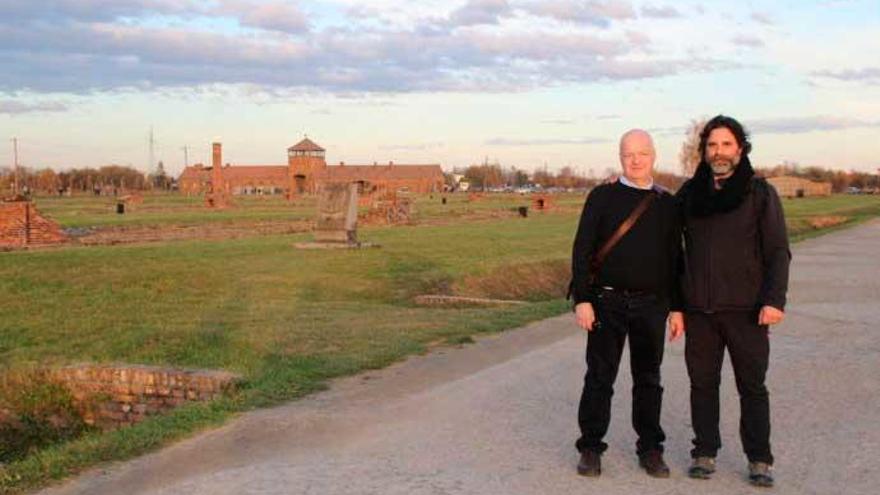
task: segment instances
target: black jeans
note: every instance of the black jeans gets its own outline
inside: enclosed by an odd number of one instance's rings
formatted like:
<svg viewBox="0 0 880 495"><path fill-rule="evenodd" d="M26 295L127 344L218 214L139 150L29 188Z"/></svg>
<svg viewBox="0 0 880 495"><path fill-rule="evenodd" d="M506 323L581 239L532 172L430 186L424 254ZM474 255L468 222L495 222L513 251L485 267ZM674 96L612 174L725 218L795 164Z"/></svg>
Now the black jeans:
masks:
<svg viewBox="0 0 880 495"><path fill-rule="evenodd" d="M740 399L740 435L744 451L750 462L774 463L769 441L770 431L769 397L765 382L769 356L768 326L757 324L757 312L686 313L686 361L691 384L691 416L695 436L691 453L692 457L705 456L714 457L721 446L719 427L719 390L725 346L729 352Z"/></svg>
<svg viewBox="0 0 880 495"><path fill-rule="evenodd" d="M602 440L609 427L613 388L626 338L629 337L631 374L633 378L632 401L632 425L638 436L637 453L641 455L651 450L661 450L665 435L660 425L662 393L660 370L664 346L665 324L668 308L652 295L628 296L617 292L601 291L593 307L600 326L589 333L586 354L587 369L578 414L581 436L576 443L578 451L589 450L602 454L608 447Z"/></svg>

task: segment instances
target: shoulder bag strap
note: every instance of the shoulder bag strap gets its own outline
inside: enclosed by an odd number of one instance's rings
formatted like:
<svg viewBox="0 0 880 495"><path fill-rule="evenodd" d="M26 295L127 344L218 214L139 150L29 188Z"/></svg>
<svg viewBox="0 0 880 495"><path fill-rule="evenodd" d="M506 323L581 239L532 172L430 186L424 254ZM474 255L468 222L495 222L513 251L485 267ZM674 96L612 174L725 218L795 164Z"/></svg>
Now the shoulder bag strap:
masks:
<svg viewBox="0 0 880 495"><path fill-rule="evenodd" d="M647 209L658 194L653 190L644 197L630 214L619 226L609 239L605 242L593 257L591 258L590 267L593 277L598 276L598 270L604 260L614 247L620 240L633 226Z"/></svg>

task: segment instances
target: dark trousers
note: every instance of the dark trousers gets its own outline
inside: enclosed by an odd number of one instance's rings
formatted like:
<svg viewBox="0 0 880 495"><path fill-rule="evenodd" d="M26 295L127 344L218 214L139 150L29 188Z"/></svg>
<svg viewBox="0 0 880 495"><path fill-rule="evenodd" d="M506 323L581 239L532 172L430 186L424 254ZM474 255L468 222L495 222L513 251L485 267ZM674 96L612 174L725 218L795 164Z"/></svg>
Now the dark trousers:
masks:
<svg viewBox="0 0 880 495"><path fill-rule="evenodd" d="M692 423L695 435L691 455L714 457L721 446L719 427L719 389L725 347L729 352L740 399L740 435L744 451L749 461L773 463L769 439L770 433L769 398L765 382L769 356L768 326L757 324L757 312L686 313L686 362L691 384L690 398Z"/></svg>
<svg viewBox="0 0 880 495"><path fill-rule="evenodd" d="M637 453L641 455L651 450L661 450L665 435L660 425L662 393L660 370L663 354L666 316L669 310L652 295L628 296L615 292L601 291L593 307L600 326L589 333L586 354L587 369L578 414L581 436L576 443L578 451L589 450L602 454L608 447L602 440L608 429L610 421L611 399L625 340L629 337L631 371L633 380L632 399L632 425L638 436Z"/></svg>

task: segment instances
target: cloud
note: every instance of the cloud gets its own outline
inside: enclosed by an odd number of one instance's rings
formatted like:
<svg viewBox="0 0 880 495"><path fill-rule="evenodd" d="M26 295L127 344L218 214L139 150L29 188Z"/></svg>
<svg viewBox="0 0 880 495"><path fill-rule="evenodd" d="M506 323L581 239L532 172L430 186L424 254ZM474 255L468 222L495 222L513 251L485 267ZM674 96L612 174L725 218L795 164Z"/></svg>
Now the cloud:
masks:
<svg viewBox="0 0 880 495"><path fill-rule="evenodd" d="M65 112L69 109L66 104L59 102L48 102L26 103L15 100L0 100L0 114L6 114L13 115L26 113L49 112Z"/></svg>
<svg viewBox="0 0 880 495"><path fill-rule="evenodd" d="M17 24L25 21L36 20L43 22L96 21L108 21L124 17L137 17L148 14L177 15L202 11L202 7L195 0L45 0L37 2L32 0L3 0L0 4L0 17L4 23Z"/></svg>
<svg viewBox="0 0 880 495"><path fill-rule="evenodd" d="M880 83L880 67L869 67L861 69L849 69L837 71L825 70L810 73L815 76L834 79L842 81L855 82L865 82L873 84Z"/></svg>
<svg viewBox="0 0 880 495"><path fill-rule="evenodd" d="M758 12L753 12L750 16L751 20L761 24L768 25L774 25L775 21L767 14Z"/></svg>
<svg viewBox="0 0 880 495"><path fill-rule="evenodd" d="M449 20L452 25L459 26L468 26L482 24L498 24L500 18L508 16L512 13L512 9L506 0L470 0L464 5L450 13Z"/></svg>
<svg viewBox="0 0 880 495"><path fill-rule="evenodd" d="M643 7L641 12L644 17L651 18L678 18L684 15L674 7L670 6L652 6L648 5Z"/></svg>
<svg viewBox="0 0 880 495"><path fill-rule="evenodd" d="M491 146L548 146L571 145L584 145L610 142L610 139L606 138L591 137L575 138L539 139L514 139L497 137L485 141L485 144Z"/></svg>
<svg viewBox="0 0 880 495"><path fill-rule="evenodd" d="M880 127L880 121L867 121L846 117L824 116L810 116L806 117L790 117L782 118L760 119L744 122L747 129L754 134L797 134L818 131L829 131L855 128Z"/></svg>
<svg viewBox="0 0 880 495"><path fill-rule="evenodd" d="M548 119L540 121L541 124L554 125L572 125L576 123L576 120L572 119Z"/></svg>
<svg viewBox="0 0 880 495"><path fill-rule="evenodd" d="M608 27L612 21L618 21L636 18L635 12L631 4L625 1L607 1L603 2L593 1L559 0L545 0L521 5L523 10L535 16L552 18L559 21L571 22L602 27Z"/></svg>
<svg viewBox="0 0 880 495"><path fill-rule="evenodd" d="M15 71L0 71L0 92L13 93L17 91L82 93L121 90L151 91L178 88L191 89L221 85L238 85L262 88L267 92L391 93L431 91L520 91L569 83L652 78L705 69L706 61L683 55L670 59L646 58L651 40L633 30L597 30L592 28L635 17L631 4L623 1L592 2L561 0L509 4L507 0L472 0L444 14L435 10L420 11L412 26L402 27L368 19L360 23L309 26L309 19L297 5L274 0L217 0L209 3L175 2L168 0L50 0L57 9L48 17L40 18L38 10L22 0L12 0L1 7L25 20L19 22L0 17L0 64ZM233 18L244 29L217 29L213 23L227 24ZM559 29L558 20L569 19L584 24ZM534 21L535 11L552 16L551 23ZM157 15L179 16L172 22L155 22ZM103 3L108 6L100 15L91 13Z"/></svg>
<svg viewBox="0 0 880 495"><path fill-rule="evenodd" d="M290 33L300 33L309 30L309 24L305 15L296 4L278 1L268 2L261 2L238 0L224 0L217 7L217 12L230 15L238 20L241 25L245 26Z"/></svg>
<svg viewBox="0 0 880 495"><path fill-rule="evenodd" d="M437 141L439 142L412 143L408 144L399 144L383 145L378 148L389 151L422 151L436 149L445 147L446 143Z"/></svg>
<svg viewBox="0 0 880 495"><path fill-rule="evenodd" d="M745 35L739 34L741 35L735 35L730 41L736 45L751 48L759 48L765 46L764 41L759 38L755 36Z"/></svg>
<svg viewBox="0 0 880 495"><path fill-rule="evenodd" d="M307 18L295 3L273 0L218 0L206 3L195 0L47 0L39 2L28 0L4 0L0 5L0 19L11 25L33 21L43 24L65 24L91 22L109 22L123 20L130 23L141 18L161 16L191 19L203 17L210 18L228 17L237 21L240 26L292 33L297 33L308 29Z"/></svg>

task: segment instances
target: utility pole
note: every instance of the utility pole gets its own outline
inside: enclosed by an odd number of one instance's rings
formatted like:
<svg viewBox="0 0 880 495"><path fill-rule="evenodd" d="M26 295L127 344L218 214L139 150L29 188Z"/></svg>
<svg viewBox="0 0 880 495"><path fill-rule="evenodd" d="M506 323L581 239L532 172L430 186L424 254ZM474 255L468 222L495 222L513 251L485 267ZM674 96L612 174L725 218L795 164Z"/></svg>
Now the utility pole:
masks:
<svg viewBox="0 0 880 495"><path fill-rule="evenodd" d="M18 159L17 140L16 136L12 138L13 146L14 157L13 168L13 196L17 195L19 191L19 164Z"/></svg>
<svg viewBox="0 0 880 495"><path fill-rule="evenodd" d="M150 125L149 140L149 158L148 171L152 171L154 166L155 159L154 154L154 147L155 143L153 131L153 127Z"/></svg>
<svg viewBox="0 0 880 495"><path fill-rule="evenodd" d="M188 167L188 146L184 145L182 148L182 149L184 153L185 167Z"/></svg>

